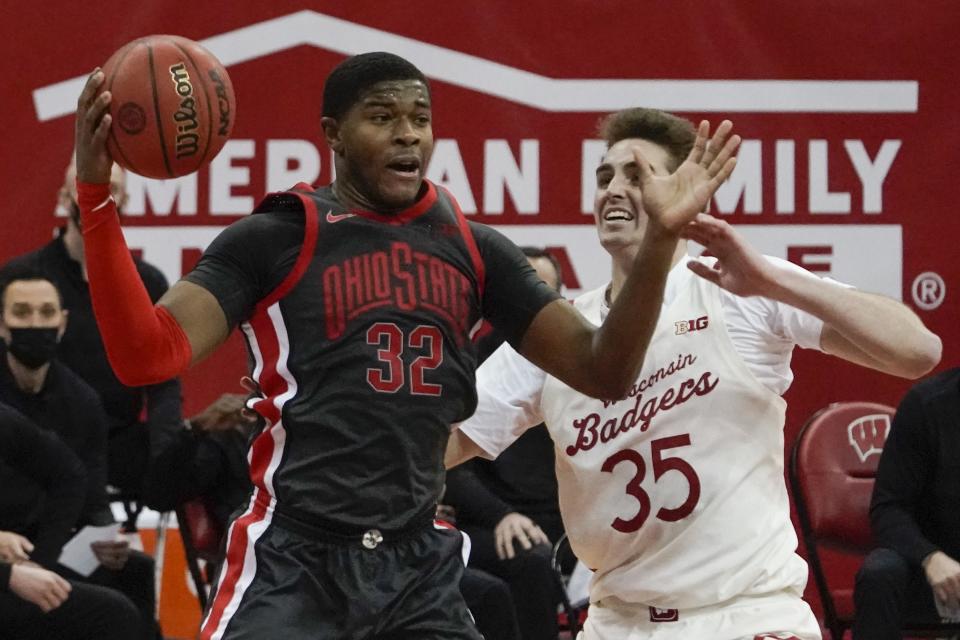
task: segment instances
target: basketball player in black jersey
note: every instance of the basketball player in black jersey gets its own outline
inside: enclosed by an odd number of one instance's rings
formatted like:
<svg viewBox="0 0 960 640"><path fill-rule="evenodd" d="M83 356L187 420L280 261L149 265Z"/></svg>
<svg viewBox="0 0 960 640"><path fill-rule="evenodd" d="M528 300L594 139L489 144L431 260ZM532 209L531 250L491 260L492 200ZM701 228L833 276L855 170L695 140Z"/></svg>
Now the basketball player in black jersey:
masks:
<svg viewBox="0 0 960 640"><path fill-rule="evenodd" d="M688 160L671 176L655 177L638 154L635 172L651 222L633 271L602 328L596 329L538 279L519 250L493 229L465 220L451 194L423 179L433 148L431 98L427 80L415 66L392 54L372 53L349 58L332 72L324 87L322 128L335 157L336 181L316 191L305 184L267 198L252 215L231 225L212 243L197 266L153 307L138 287L108 188L111 160L104 143L110 128L109 93L100 91L103 72L93 72L78 103L77 138L78 188L94 306L112 364L121 380L140 383L171 377L212 352L237 325L244 331L263 397L251 405L266 421L249 454L254 489L246 509L231 525L223 568L200 634L203 639L411 638L426 639L478 638L458 591L462 537L455 531L435 527L432 518L443 481L443 456L450 424L470 417L475 405L473 329L486 317L532 362L581 391L602 398L621 398L635 378L660 310L664 283L681 228L700 210L733 168L738 139L725 121L710 140L706 121Z"/></svg>

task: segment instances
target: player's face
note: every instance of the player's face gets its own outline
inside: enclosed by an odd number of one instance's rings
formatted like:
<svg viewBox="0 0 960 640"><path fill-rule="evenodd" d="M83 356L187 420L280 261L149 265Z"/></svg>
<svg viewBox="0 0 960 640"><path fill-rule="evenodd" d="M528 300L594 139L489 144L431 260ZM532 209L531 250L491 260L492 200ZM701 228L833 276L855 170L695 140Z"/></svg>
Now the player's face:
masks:
<svg viewBox="0 0 960 640"><path fill-rule="evenodd" d="M7 287L3 297L2 322L0 326L0 333L9 342L9 328L59 328L61 335L66 326L66 313L62 308L57 291L53 284L46 280L14 280Z"/></svg>
<svg viewBox="0 0 960 640"><path fill-rule="evenodd" d="M338 167L337 180L352 191L359 203L371 209L385 212L402 209L411 205L417 198L433 148L432 116L429 91L420 80L383 81L375 85L361 97L339 124L337 141L334 148L342 160Z"/></svg>
<svg viewBox="0 0 960 640"><path fill-rule="evenodd" d="M638 148L649 163L654 175L669 175L670 155L664 147L643 139L624 139L609 148L596 172L597 179L594 212L600 242L609 253L621 248L639 246L646 229L647 217L642 208L642 195L639 184L639 176L633 150Z"/></svg>

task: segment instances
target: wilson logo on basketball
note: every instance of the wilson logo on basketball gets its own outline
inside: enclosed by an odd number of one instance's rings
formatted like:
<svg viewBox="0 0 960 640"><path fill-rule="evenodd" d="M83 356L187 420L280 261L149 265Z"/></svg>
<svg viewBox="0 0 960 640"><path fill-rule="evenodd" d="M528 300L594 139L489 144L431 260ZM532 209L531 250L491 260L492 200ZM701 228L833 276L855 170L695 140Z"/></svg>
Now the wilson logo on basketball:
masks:
<svg viewBox="0 0 960 640"><path fill-rule="evenodd" d="M675 327L675 334L679 335L700 330L707 328L709 323L708 316L704 316L691 320L683 320L674 323Z"/></svg>
<svg viewBox="0 0 960 640"><path fill-rule="evenodd" d="M193 87L188 73L184 64L181 62L171 66L169 70L177 93L181 98L179 107L173 114L173 118L176 123L177 134L176 139L176 158L180 158L195 155L199 148L199 136L195 131L199 125L197 118L195 101L193 97Z"/></svg>
<svg viewBox="0 0 960 640"><path fill-rule="evenodd" d="M878 455L882 452L890 427L890 417L885 414L877 414L862 417L848 425L847 429L849 442L857 455L862 464L872 455Z"/></svg>

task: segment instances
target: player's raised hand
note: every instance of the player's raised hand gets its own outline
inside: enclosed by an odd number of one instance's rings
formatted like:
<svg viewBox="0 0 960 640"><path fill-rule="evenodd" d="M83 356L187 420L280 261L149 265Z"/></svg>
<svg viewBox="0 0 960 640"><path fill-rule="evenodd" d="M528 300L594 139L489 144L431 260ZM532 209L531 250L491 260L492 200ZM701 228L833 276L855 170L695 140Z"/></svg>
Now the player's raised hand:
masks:
<svg viewBox="0 0 960 640"><path fill-rule="evenodd" d="M681 236L703 245L708 253L717 258L716 264L712 267L696 261L689 262L688 267L699 276L708 280L737 295L745 297L759 295L770 297L777 284L777 268L746 242L744 238L730 225L726 222L705 214L698 214L694 220L681 230Z"/></svg>
<svg viewBox="0 0 960 640"><path fill-rule="evenodd" d="M705 120L700 123L694 145L685 161L670 175L655 175L650 164L637 148L633 152L637 165L642 198L643 209L651 219L657 221L667 230L674 233L678 232L699 213L704 211L710 199L718 188L731 174L736 164L735 152L741 141L740 135L732 135L733 124L725 119L710 139L710 124Z"/></svg>
<svg viewBox="0 0 960 640"><path fill-rule="evenodd" d="M77 104L75 139L77 179L82 182L98 184L107 184L110 180L113 161L107 148L106 142L112 120L109 110L111 93L100 90L104 80L104 73L98 67L88 78Z"/></svg>

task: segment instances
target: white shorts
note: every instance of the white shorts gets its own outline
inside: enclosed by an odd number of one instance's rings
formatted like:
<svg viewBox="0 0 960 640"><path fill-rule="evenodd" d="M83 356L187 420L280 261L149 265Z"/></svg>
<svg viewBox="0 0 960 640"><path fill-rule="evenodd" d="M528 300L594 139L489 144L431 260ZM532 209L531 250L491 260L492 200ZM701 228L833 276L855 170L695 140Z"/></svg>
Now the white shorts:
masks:
<svg viewBox="0 0 960 640"><path fill-rule="evenodd" d="M759 597L754 596L737 598L719 605L687 610L660 610L644 605L624 602L616 598L607 598L591 604L580 640L766 640L822 640L820 627L808 604L791 591Z"/></svg>

